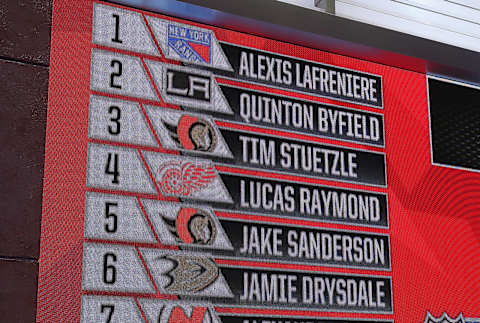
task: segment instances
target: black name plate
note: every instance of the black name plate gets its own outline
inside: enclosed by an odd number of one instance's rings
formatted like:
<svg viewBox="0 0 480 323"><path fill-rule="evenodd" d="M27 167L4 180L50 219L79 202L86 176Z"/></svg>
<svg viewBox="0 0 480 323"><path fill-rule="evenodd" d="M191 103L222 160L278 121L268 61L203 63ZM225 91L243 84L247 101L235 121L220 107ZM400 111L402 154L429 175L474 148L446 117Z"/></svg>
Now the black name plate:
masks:
<svg viewBox="0 0 480 323"><path fill-rule="evenodd" d="M230 209L262 213L271 213L288 217L356 225L388 228L388 203L386 194L359 190L351 190L332 187L289 182L238 175L219 173L233 200L233 204L228 205Z"/></svg>
<svg viewBox="0 0 480 323"><path fill-rule="evenodd" d="M282 138L271 135L262 135L251 132L233 130L221 127L220 131L233 155L233 160L224 160L238 167L254 168L271 172L284 172L309 177L330 179L339 181L387 187L385 154L362 150Z"/></svg>
<svg viewBox="0 0 480 323"><path fill-rule="evenodd" d="M302 92L318 96L331 98L379 108L383 108L382 78L380 76L301 59L222 42L221 46L225 53L227 58L234 70L234 77L289 90ZM226 76L232 73L218 71Z"/></svg>
<svg viewBox="0 0 480 323"><path fill-rule="evenodd" d="M249 258L311 264L323 266L333 266L387 270L390 269L390 244L388 235L375 234L352 231L297 227L253 222L243 220L241 221L230 219L220 219L221 225L233 248L233 256L243 258Z"/></svg>
<svg viewBox="0 0 480 323"><path fill-rule="evenodd" d="M220 88L234 114L233 119L237 122L291 131L318 136L382 147L385 145L384 134L384 124L383 115L376 113L337 106L279 95L275 95L265 92L238 87L220 84Z"/></svg>

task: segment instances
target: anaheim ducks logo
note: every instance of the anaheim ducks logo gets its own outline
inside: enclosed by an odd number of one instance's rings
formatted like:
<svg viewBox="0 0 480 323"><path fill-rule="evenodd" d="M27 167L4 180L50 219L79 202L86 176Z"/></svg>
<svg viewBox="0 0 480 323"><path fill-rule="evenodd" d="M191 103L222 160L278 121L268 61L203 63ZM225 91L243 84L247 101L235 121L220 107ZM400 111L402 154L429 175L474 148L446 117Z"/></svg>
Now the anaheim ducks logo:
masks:
<svg viewBox="0 0 480 323"><path fill-rule="evenodd" d="M176 238L178 242L189 244L211 245L215 240L217 233L216 224L210 214L202 210L194 208L182 208L175 220L170 219L166 217L162 217L169 230Z"/></svg>
<svg viewBox="0 0 480 323"><path fill-rule="evenodd" d="M213 260L205 257L178 255L170 255L165 257L174 262L175 266L167 275L171 278L170 284L165 287L166 291L176 294L181 294L198 292L203 290L212 284L219 277L219 270Z"/></svg>
<svg viewBox="0 0 480 323"><path fill-rule="evenodd" d="M216 178L215 168L212 166L207 164L197 165L191 162L186 162L176 161L165 164L159 171L160 187L164 194L171 195L189 196L194 192L206 187Z"/></svg>
<svg viewBox="0 0 480 323"><path fill-rule="evenodd" d="M217 144L217 135L212 125L207 120L192 116L185 115L180 118L178 125L172 124L162 121L163 124L168 131L172 139L181 147L185 149L204 152L213 152Z"/></svg>
<svg viewBox="0 0 480 323"><path fill-rule="evenodd" d="M465 320L462 314L461 314L455 319L449 317L448 314L444 313L440 318L436 318L434 317L428 312L424 323L465 323Z"/></svg>

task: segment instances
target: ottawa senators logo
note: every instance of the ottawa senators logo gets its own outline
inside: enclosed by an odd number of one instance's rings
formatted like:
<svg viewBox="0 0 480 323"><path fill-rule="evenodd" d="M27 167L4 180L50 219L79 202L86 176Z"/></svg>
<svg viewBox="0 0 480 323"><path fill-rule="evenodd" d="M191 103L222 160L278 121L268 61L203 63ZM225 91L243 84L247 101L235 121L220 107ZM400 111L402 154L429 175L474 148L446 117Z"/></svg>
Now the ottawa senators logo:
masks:
<svg viewBox="0 0 480 323"><path fill-rule="evenodd" d="M159 182L162 192L167 195L184 196L189 196L194 192L206 187L216 178L216 173L214 167L208 164L196 165L191 162L174 161L167 164L160 168L159 173Z"/></svg>
<svg viewBox="0 0 480 323"><path fill-rule="evenodd" d="M434 317L428 312L424 323L465 323L465 320L462 314L461 314L455 319L449 317L448 314L444 313L440 318L436 318Z"/></svg>
<svg viewBox="0 0 480 323"><path fill-rule="evenodd" d="M166 217L162 217L169 230L176 238L178 242L188 244L211 245L215 240L217 233L216 225L212 217L206 212L202 210L194 208L182 208L175 220L170 219Z"/></svg>
<svg viewBox="0 0 480 323"><path fill-rule="evenodd" d="M208 121L194 116L185 115L180 118L178 125L172 124L162 121L163 124L168 131L171 138L176 142L178 146L184 149L203 152L213 152L217 145L217 135L214 128Z"/></svg>
<svg viewBox="0 0 480 323"><path fill-rule="evenodd" d="M164 258L174 261L175 267L167 274L170 278L170 283L165 288L166 292L177 294L182 294L202 291L216 281L219 276L219 270L214 261L205 257L178 255L169 255Z"/></svg>

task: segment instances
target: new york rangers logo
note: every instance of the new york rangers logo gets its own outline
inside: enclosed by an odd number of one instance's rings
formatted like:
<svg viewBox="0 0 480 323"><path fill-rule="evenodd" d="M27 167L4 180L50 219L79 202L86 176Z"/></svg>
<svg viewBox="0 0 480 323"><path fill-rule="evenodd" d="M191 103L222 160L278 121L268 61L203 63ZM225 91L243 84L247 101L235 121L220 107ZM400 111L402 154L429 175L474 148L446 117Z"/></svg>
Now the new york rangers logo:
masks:
<svg viewBox="0 0 480 323"><path fill-rule="evenodd" d="M205 164L197 165L191 162L172 161L160 168L159 175L160 180L159 182L162 192L167 195L182 196L188 197L194 192L206 187L216 178L215 168L211 165Z"/></svg>
<svg viewBox="0 0 480 323"><path fill-rule="evenodd" d="M172 24L168 24L168 50L176 53L183 59L196 63L205 63L210 64L212 56L212 37L211 32L186 27Z"/></svg>

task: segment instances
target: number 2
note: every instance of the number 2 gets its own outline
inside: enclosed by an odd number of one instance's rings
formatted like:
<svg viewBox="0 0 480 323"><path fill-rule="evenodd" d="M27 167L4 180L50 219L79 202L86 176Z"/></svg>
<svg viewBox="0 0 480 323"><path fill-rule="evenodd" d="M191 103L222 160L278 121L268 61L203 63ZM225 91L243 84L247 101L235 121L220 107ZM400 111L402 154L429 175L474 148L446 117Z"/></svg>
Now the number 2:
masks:
<svg viewBox="0 0 480 323"><path fill-rule="evenodd" d="M110 75L110 87L120 89L123 87L120 85L115 83L115 79L116 77L120 77L122 74L122 63L118 60L115 59L111 61L111 67L116 68L117 71L112 72Z"/></svg>
<svg viewBox="0 0 480 323"><path fill-rule="evenodd" d="M107 311L108 309L108 314L107 319L105 323L109 323L111 322L114 311L114 305L108 304L110 305L106 305L102 304L101 307L101 313L104 313L106 309Z"/></svg>

